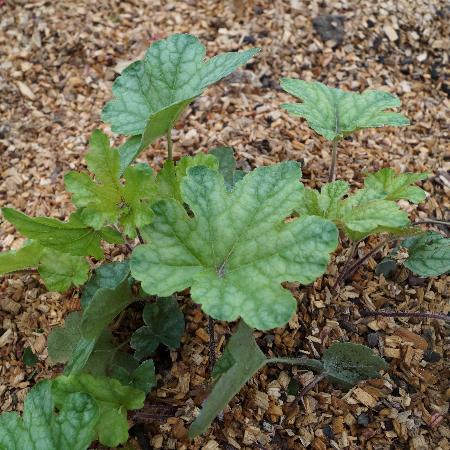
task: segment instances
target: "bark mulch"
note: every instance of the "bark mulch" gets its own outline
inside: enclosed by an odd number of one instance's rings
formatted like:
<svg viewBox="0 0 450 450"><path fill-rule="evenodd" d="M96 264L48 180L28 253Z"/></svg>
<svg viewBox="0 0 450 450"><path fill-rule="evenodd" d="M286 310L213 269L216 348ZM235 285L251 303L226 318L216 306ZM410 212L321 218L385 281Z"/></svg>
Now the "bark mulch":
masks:
<svg viewBox="0 0 450 450"><path fill-rule="evenodd" d="M407 171L427 171L432 174L422 187L431 194L417 209L405 204L416 221L427 218L448 219L450 182L449 113L450 108L449 51L450 7L446 1L393 0L289 1L171 1L151 0L48 1L0 0L0 205L10 205L28 213L65 219L73 207L62 183L65 171L83 168L88 135L100 124L100 110L111 94L111 83L128 61L139 57L152 41L176 32L194 33L206 44L208 55L255 46L264 49L251 63L209 90L191 106L174 133L175 152L179 157L219 145L234 146L240 167L249 168L291 159L303 162L304 184L318 188L326 181L330 158L330 146L300 121L280 111L279 104L292 99L279 89L280 75L313 79L353 91L380 87L401 97L403 111L413 122L407 129L364 130L344 142L339 149L338 176L360 187L364 173L388 166ZM258 341L267 354L281 356L318 355L334 340L351 340L375 347L389 363L389 370L381 379L363 383L346 394L323 381L300 402L293 393L311 380L312 372L284 366L264 368L233 400L206 435L190 443L186 432L207 392L209 382L207 321L199 308L186 297L182 303L187 322L186 333L179 351L159 350L155 356L159 387L150 395L145 410L133 417L135 435L155 449L267 449L412 449L450 449L449 398L449 328L443 321L408 318L365 317L361 312L378 308L449 313L449 276L421 280L402 269L391 281L373 273L383 255L377 254L347 282L335 299L329 291L347 250L340 248L326 275L308 287L291 286L299 301L298 313L286 327L258 334ZM67 312L79 308L78 289L63 295L47 292L35 274L0 277L0 411L21 410L27 391L37 380L56 374L61 368L49 366L45 339L53 326L61 325ZM19 248L24 241L10 224L1 221L0 250ZM161 140L141 158L160 168L166 151ZM234 325L216 323L219 355ZM35 366L23 365L23 352L29 346L39 359ZM357 249L360 257L380 241L371 238ZM109 250L108 258L121 258L121 249Z"/></svg>

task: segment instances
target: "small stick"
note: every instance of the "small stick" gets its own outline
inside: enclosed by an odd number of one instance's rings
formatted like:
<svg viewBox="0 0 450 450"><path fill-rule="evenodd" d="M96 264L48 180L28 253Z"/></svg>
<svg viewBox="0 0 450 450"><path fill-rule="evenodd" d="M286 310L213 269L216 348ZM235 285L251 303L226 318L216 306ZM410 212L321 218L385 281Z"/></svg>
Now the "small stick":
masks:
<svg viewBox="0 0 450 450"><path fill-rule="evenodd" d="M350 265L354 255L360 242L361 241L353 241L352 244L349 255L348 255L347 259L331 289L335 291L342 281L342 278L345 274Z"/></svg>
<svg viewBox="0 0 450 450"><path fill-rule="evenodd" d="M332 159L329 174L328 182L334 182L336 178L337 155L337 147L338 141L334 140L336 141L333 141L332 152Z"/></svg>
<svg viewBox="0 0 450 450"><path fill-rule="evenodd" d="M425 220L417 221L413 223L414 225L427 224L432 224L443 225L449 227L450 227L450 221L445 221L434 219L427 219Z"/></svg>
<svg viewBox="0 0 450 450"><path fill-rule="evenodd" d="M325 371L315 376L310 383L309 383L299 392L298 397L301 399L321 381L328 375Z"/></svg>
<svg viewBox="0 0 450 450"><path fill-rule="evenodd" d="M209 345L209 369L211 374L212 372L216 362L216 344L214 328L214 319L210 316L208 316L208 323Z"/></svg>
<svg viewBox="0 0 450 450"><path fill-rule="evenodd" d="M389 317L407 317L429 319L444 320L442 321L450 322L450 316L444 314L436 313L421 312L403 311L388 311L390 310L372 311L365 310L360 313L362 317L378 316Z"/></svg>

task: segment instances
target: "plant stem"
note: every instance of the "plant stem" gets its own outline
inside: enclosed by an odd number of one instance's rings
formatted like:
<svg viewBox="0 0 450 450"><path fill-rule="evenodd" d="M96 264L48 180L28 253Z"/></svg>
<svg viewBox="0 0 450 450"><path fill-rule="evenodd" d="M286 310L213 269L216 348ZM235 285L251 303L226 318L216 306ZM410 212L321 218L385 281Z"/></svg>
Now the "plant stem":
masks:
<svg viewBox="0 0 450 450"><path fill-rule="evenodd" d="M209 345L209 369L211 374L212 372L216 362L216 344L214 328L214 319L210 316L208 316L208 323Z"/></svg>
<svg viewBox="0 0 450 450"><path fill-rule="evenodd" d="M136 227L136 231L140 244L144 244L145 243L140 231L139 228Z"/></svg>
<svg viewBox="0 0 450 450"><path fill-rule="evenodd" d="M25 275L38 274L38 270L36 269L22 269L20 270L12 271L4 274L7 275L13 275L11 274Z"/></svg>
<svg viewBox="0 0 450 450"><path fill-rule="evenodd" d="M371 311L365 310L360 313L362 317L378 316L389 317L407 317L429 319L434 319L446 321L446 322L450 322L450 316L444 314L436 313L421 312L403 311L398 311L400 312L394 311L385 310L379 311Z"/></svg>
<svg viewBox="0 0 450 450"><path fill-rule="evenodd" d="M350 265L354 255L360 242L360 240L356 241L353 241L350 250L349 254L343 266L332 287L332 290L335 291L342 281L342 278L345 274Z"/></svg>
<svg viewBox="0 0 450 450"><path fill-rule="evenodd" d="M311 382L309 383L299 392L298 397L302 398L311 390L321 381L327 376L327 373L324 371L313 378Z"/></svg>
<svg viewBox="0 0 450 450"><path fill-rule="evenodd" d="M329 174L328 182L334 182L336 178L337 155L337 147L338 141L334 140L336 141L333 141L332 152L332 157L330 169Z"/></svg>
<svg viewBox="0 0 450 450"><path fill-rule="evenodd" d="M295 358L279 357L275 357L273 358L268 358L266 362L266 364L281 364L300 365L304 365L305 361L309 358L301 357L303 358Z"/></svg>
<svg viewBox="0 0 450 450"><path fill-rule="evenodd" d="M168 155L168 160L172 161L173 159L173 144L171 131L173 130L169 129L167 132L166 136L167 136Z"/></svg>

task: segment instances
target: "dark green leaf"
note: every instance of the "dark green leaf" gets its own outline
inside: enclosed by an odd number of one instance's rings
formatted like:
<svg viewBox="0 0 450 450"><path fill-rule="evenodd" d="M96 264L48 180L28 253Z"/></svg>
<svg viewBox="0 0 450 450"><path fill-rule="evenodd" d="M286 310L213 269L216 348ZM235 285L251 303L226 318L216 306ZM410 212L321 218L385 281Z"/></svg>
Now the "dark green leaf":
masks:
<svg viewBox="0 0 450 450"><path fill-rule="evenodd" d="M27 366L34 366L39 361L38 357L34 354L30 347L26 347L23 352L22 359L23 363Z"/></svg>
<svg viewBox="0 0 450 450"><path fill-rule="evenodd" d="M151 355L161 343L171 348L177 348L180 344L180 340L184 330L184 318L183 314L179 308L178 303L175 298L158 298L156 302L152 304L147 304L144 309L143 318L146 325L138 329L133 335L131 339L131 346L136 350L135 356L138 360Z"/></svg>
<svg viewBox="0 0 450 450"><path fill-rule="evenodd" d="M233 148L229 147L218 147L210 150L209 153L215 156L219 162L219 171L224 178L226 186L228 190L232 190L236 182L243 178L245 174L243 171L236 171L236 161L234 157L234 152Z"/></svg>

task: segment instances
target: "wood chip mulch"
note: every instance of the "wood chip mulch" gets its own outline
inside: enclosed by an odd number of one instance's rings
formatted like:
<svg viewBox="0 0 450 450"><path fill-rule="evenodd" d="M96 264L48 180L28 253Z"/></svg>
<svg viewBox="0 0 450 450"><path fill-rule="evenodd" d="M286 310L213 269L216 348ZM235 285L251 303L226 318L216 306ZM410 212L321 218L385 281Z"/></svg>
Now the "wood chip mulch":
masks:
<svg viewBox="0 0 450 450"><path fill-rule="evenodd" d="M339 146L338 176L360 187L364 173L388 166L401 170L431 172L431 177L422 185L431 195L417 209L405 204L414 219L449 219L450 165L449 124L450 99L449 42L450 7L446 1L395 0L285 1L140 0L58 1L0 0L0 206L10 205L29 214L66 218L72 207L62 184L65 171L83 168L88 136L100 123L100 110L111 94L111 83L128 61L139 57L152 41L180 31L196 34L207 47L207 55L255 46L264 50L249 64L209 90L191 106L173 134L177 156L221 145L234 146L241 167L248 168L291 159L303 162L304 184L318 188L325 182L330 161L330 146L300 121L280 111L279 104L293 99L278 88L280 75L313 79L353 91L380 87L401 97L403 111L413 122L407 129L364 130ZM258 342L268 355L317 357L334 340L349 340L372 346L389 362L389 370L381 379L362 383L346 394L323 381L300 402L291 392L296 383L300 388L310 381L313 373L297 368L271 366L258 373L217 419L208 434L189 443L186 432L206 395L209 380L207 321L199 308L186 298L182 303L188 324L182 346L177 352L159 350L155 357L158 374L158 388L149 398L147 408L134 418L136 435L155 449L243 449L371 449L450 450L449 397L449 329L442 321L362 317L361 310L380 308L449 313L449 276L421 280L402 270L391 281L373 274L379 254L353 276L335 299L329 289L347 253L341 247L326 276L307 287L290 286L298 299L298 313L285 328L258 334ZM52 327L62 324L66 314L79 306L77 290L64 294L48 293L35 275L0 277L0 411L21 410L27 391L38 380L58 373L47 361L46 338ZM1 221L0 250L19 248L24 241L10 224ZM142 157L158 169L165 154L164 142L158 142ZM217 323L218 353L222 351L233 325ZM21 358L27 346L40 358L38 364L27 368ZM378 239L370 239L357 250L360 256L378 243ZM120 257L120 248L108 256Z"/></svg>

